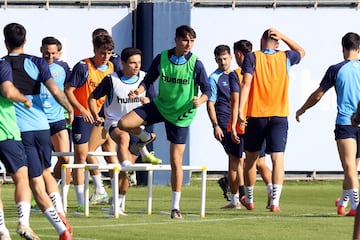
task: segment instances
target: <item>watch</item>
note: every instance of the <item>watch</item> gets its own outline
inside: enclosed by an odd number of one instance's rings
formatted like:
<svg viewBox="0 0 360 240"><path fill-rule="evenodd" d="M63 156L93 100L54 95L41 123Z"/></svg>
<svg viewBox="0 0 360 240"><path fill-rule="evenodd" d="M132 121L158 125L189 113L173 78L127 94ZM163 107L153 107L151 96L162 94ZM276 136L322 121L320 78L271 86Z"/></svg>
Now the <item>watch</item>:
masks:
<svg viewBox="0 0 360 240"><path fill-rule="evenodd" d="M212 125L213 128L217 128L215 127L219 126L218 123L213 122Z"/></svg>

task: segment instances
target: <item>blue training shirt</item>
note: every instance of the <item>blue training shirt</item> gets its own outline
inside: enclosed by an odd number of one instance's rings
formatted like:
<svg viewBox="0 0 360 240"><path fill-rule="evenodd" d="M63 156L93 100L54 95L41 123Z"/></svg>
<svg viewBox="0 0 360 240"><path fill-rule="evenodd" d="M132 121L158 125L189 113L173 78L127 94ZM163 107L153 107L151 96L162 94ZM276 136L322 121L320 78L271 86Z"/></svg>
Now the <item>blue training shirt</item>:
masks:
<svg viewBox="0 0 360 240"><path fill-rule="evenodd" d="M337 111L336 124L343 125L351 125L351 118L352 114L356 112L358 104L360 100L360 60L345 60L337 64L330 66L326 72L320 84L320 86L325 92L334 86L337 96Z"/></svg>
<svg viewBox="0 0 360 240"><path fill-rule="evenodd" d="M30 55L22 54L10 54L5 58L9 58L15 60L24 57L23 66L18 66L20 67L15 70L22 73L24 70L27 77L26 79L17 79L16 74L14 74L15 69L13 65L13 71L14 85L27 97L32 101L33 106L29 109L26 108L23 103L14 102L15 109L16 113L17 122L21 132L34 131L45 130L49 129L48 121L44 111L42 107L42 102L40 98L40 90L32 88L34 81L44 83L52 77L50 72L48 63L42 58Z"/></svg>
<svg viewBox="0 0 360 240"><path fill-rule="evenodd" d="M235 72L231 72L227 74L217 69L217 70L210 75L208 80L211 88L211 95L209 101L215 102L215 109L218 123L222 129L226 129L229 121L231 109L230 111L230 96L233 91L239 91L239 81Z"/></svg>
<svg viewBox="0 0 360 240"><path fill-rule="evenodd" d="M63 107L59 104L50 92L45 86L44 84L41 84L40 95L44 111L50 123L56 122L64 119L64 111ZM67 63L60 61L56 61L49 66L51 74L58 87L63 91L65 82L68 78L70 74L70 69Z"/></svg>

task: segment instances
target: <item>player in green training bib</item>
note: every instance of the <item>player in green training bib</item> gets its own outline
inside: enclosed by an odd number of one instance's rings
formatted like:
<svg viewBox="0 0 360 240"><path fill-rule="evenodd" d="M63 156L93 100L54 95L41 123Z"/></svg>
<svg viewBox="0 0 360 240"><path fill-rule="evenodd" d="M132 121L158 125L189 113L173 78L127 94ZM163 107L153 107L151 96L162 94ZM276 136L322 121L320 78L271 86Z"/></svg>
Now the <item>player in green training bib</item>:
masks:
<svg viewBox="0 0 360 240"><path fill-rule="evenodd" d="M122 130L129 132L139 137L138 147L143 146L155 140L156 136L154 133L149 133L139 127L145 125L161 122L165 123L167 138L170 143L170 162L172 167L171 176L172 195L171 214L171 218L176 219L181 219L180 206L181 190L183 178L182 161L190 124L194 118L196 113L196 108L207 101L211 94L210 86L207 80L207 74L201 61L191 51L195 41L196 35L195 31L189 26L183 25L176 28L175 39L175 48L164 51L156 56L151 65L143 81L136 90L130 91L129 96L133 98L139 95L159 78L158 94L155 98L154 101L137 108L121 118L118 123L118 127ZM198 97L198 89L200 88L202 94Z"/></svg>

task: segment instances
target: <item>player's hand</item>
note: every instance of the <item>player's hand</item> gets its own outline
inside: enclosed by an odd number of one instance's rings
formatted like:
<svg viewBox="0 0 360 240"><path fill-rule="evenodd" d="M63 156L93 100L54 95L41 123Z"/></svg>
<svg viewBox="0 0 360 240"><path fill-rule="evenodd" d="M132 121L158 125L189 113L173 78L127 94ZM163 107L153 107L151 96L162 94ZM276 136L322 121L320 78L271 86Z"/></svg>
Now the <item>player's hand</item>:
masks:
<svg viewBox="0 0 360 240"><path fill-rule="evenodd" d="M304 110L300 108L300 109L296 111L296 117L295 115L296 121L300 122L300 117L304 112L305 114L305 110Z"/></svg>
<svg viewBox="0 0 360 240"><path fill-rule="evenodd" d="M146 104L150 103L150 99L147 97L141 97L140 100L142 104Z"/></svg>
<svg viewBox="0 0 360 240"><path fill-rule="evenodd" d="M101 126L104 122L104 118L102 117L96 117L95 121L95 125L97 126Z"/></svg>
<svg viewBox="0 0 360 240"><path fill-rule="evenodd" d="M222 129L221 130L220 126L216 126L213 130L214 130L213 132L214 136L217 140L221 142L223 140L224 136Z"/></svg>
<svg viewBox="0 0 360 240"><path fill-rule="evenodd" d="M84 122L93 124L95 122L93 117L91 113L88 111L84 109L85 110L81 111L81 115L82 115Z"/></svg>
<svg viewBox="0 0 360 240"><path fill-rule="evenodd" d="M23 102L24 106L28 109L32 107L32 101L30 99L26 98L27 100Z"/></svg>
<svg viewBox="0 0 360 240"><path fill-rule="evenodd" d="M232 129L231 134L232 141L237 144L240 144L240 139L236 131L236 129Z"/></svg>
<svg viewBox="0 0 360 240"><path fill-rule="evenodd" d="M138 96L140 94L139 89L134 89L136 90L130 90L129 94L127 95L131 98L134 98Z"/></svg>
<svg viewBox="0 0 360 240"><path fill-rule="evenodd" d="M65 119L67 123L68 124L72 124L72 123L74 119L74 112L72 111L73 112L68 112L68 118Z"/></svg>
<svg viewBox="0 0 360 240"><path fill-rule="evenodd" d="M194 96L193 99L193 104L194 108L198 108L201 104L201 103L198 97L196 96Z"/></svg>
<svg viewBox="0 0 360 240"><path fill-rule="evenodd" d="M278 30L274 28L270 28L268 31L268 37L269 37L276 40L281 40L282 38L282 34Z"/></svg>

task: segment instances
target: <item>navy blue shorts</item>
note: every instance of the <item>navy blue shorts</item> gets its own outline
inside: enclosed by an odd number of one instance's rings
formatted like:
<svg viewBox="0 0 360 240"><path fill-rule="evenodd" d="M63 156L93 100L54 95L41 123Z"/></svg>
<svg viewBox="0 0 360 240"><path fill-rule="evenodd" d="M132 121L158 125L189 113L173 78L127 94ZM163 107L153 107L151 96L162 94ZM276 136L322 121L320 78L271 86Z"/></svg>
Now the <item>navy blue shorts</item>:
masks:
<svg viewBox="0 0 360 240"><path fill-rule="evenodd" d="M94 125L93 124L84 122L82 117L76 116L75 115L72 125L72 139L74 144L81 144L89 142L91 131Z"/></svg>
<svg viewBox="0 0 360 240"><path fill-rule="evenodd" d="M354 127L350 125L340 125L336 124L334 132L335 134L335 140L341 139L345 139L352 138L356 140L357 144L357 149L356 158L360 158L360 128L358 127Z"/></svg>
<svg viewBox="0 0 360 240"><path fill-rule="evenodd" d="M31 178L37 177L41 175L44 169L51 167L51 162L52 146L51 141L50 130L43 130L39 131L35 131L23 132L21 134L22 140L27 158L28 162L28 166L29 176Z"/></svg>
<svg viewBox="0 0 360 240"><path fill-rule="evenodd" d="M167 136L167 140L175 144L185 144L186 142L189 130L189 127L180 127L173 124L169 122L161 115L153 101L148 104L145 104L133 110L146 122L146 125L151 125L155 123L164 122Z"/></svg>
<svg viewBox="0 0 360 240"><path fill-rule="evenodd" d="M265 157L266 155L265 151L266 147L266 141L264 141L261 148L259 155L259 158Z"/></svg>
<svg viewBox="0 0 360 240"><path fill-rule="evenodd" d="M251 152L260 151L265 140L266 142L266 147L265 152L269 154L275 152L284 152L286 147L288 128L288 121L287 117L270 117L256 118L252 117L248 118L245 133L245 150Z"/></svg>
<svg viewBox="0 0 360 240"><path fill-rule="evenodd" d="M6 169L6 172L12 174L17 172L19 168L26 166L27 166L27 160L24 147L22 142L9 139L10 140L0 141L0 158Z"/></svg>
<svg viewBox="0 0 360 240"><path fill-rule="evenodd" d="M230 154L236 157L241 158L244 150L244 143L243 139L244 139L242 134L237 136L240 138L240 142L241 143L237 144L233 141L231 137L231 133L226 131L226 129L222 129L224 134L224 137L222 142L220 143L222 144L224 149L227 154Z"/></svg>
<svg viewBox="0 0 360 240"><path fill-rule="evenodd" d="M57 133L68 128L66 128L66 123L65 119L61 120L55 122L49 123L50 127L50 131L51 135L52 136Z"/></svg>

